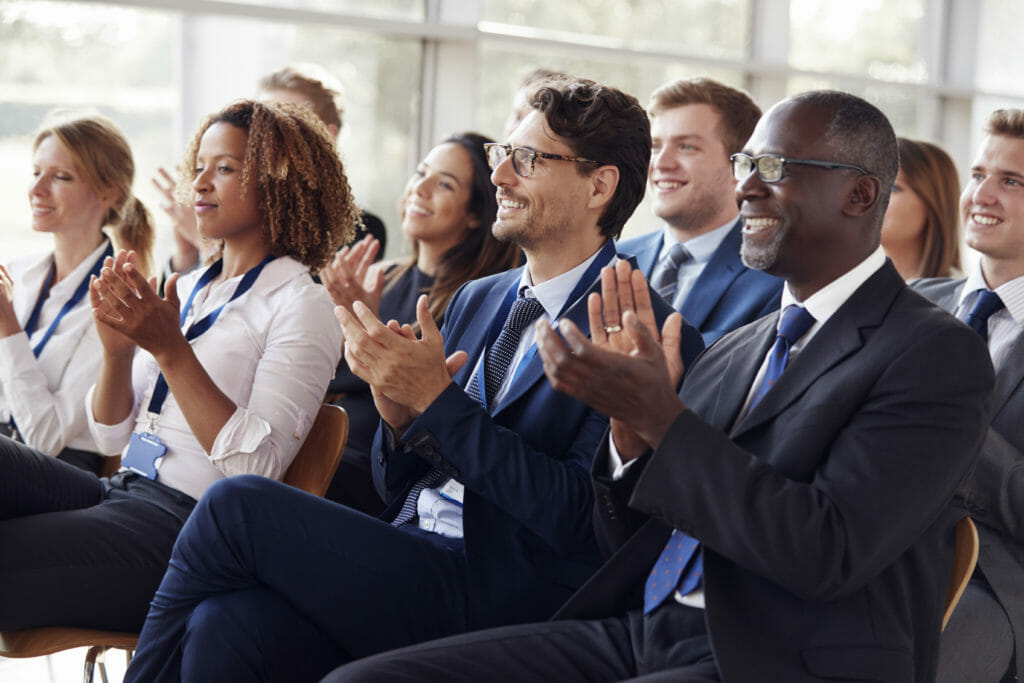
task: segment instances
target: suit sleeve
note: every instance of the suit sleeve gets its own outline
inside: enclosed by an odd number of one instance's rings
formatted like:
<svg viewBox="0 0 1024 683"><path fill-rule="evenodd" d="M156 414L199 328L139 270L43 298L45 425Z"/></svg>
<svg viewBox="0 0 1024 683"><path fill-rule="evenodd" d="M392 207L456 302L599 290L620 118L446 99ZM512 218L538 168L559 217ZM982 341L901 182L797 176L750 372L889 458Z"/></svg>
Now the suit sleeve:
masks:
<svg viewBox="0 0 1024 683"><path fill-rule="evenodd" d="M690 411L685 411L670 428L639 479L630 504L700 539L708 549L808 600L836 600L859 589L909 548L943 511L972 463L982 435L976 427L988 421L993 377L984 348L967 330L947 326L931 333L908 338L900 351L875 364L847 360L840 385L834 376L819 377L819 382L832 380L810 404L784 410L766 429L772 430L771 458L760 458ZM806 475L789 476L774 465L778 460L798 461L804 450L814 455ZM870 373L878 375L858 386L856 377Z"/></svg>
<svg viewBox="0 0 1024 683"><path fill-rule="evenodd" d="M971 516L977 521L1009 535L1019 542L1024 543L1024 453L1001 434L996 427L991 426L987 431L973 475L967 480L961 495Z"/></svg>

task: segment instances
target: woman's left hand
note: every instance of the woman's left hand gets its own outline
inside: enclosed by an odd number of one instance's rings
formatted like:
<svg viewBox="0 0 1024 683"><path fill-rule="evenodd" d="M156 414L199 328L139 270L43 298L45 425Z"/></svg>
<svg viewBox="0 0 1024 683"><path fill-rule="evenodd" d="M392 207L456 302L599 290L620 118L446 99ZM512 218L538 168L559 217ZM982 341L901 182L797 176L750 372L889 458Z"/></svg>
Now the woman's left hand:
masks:
<svg viewBox="0 0 1024 683"><path fill-rule="evenodd" d="M17 319L13 306L13 298L14 282L8 271L0 264L0 338L2 338L16 334L22 330L21 326Z"/></svg>
<svg viewBox="0 0 1024 683"><path fill-rule="evenodd" d="M176 290L177 274L170 276L165 285L165 295L162 299L155 291L155 277L147 282L125 251L121 250L111 266L103 268L99 277L92 284L100 298L99 306L94 306L94 315L98 321L108 326L152 354L160 362L162 357L187 344L180 328L179 310L180 306Z"/></svg>

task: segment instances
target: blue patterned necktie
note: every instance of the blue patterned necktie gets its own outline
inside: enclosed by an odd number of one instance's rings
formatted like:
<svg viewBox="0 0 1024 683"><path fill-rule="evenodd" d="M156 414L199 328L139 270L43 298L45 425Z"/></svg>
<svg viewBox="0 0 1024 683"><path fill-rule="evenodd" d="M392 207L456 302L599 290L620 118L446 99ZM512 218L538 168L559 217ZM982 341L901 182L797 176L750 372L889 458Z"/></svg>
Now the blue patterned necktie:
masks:
<svg viewBox="0 0 1024 683"><path fill-rule="evenodd" d="M659 605L676 590L684 596L699 586L702 576L702 549L699 541L676 528L659 556L648 577L644 594L644 614L648 613ZM783 313L776 341L771 353L765 375L751 402L750 409L764 396L782 373L786 366L791 346L809 330L815 320L805 308L791 305Z"/></svg>
<svg viewBox="0 0 1024 683"><path fill-rule="evenodd" d="M791 347L813 326L815 319L805 308L795 305L790 305L783 312L775 343L768 360L767 368L761 383L752 399L748 410L752 410L768 392L779 378L788 363Z"/></svg>
<svg viewBox="0 0 1024 683"><path fill-rule="evenodd" d="M682 243L677 242L670 248L668 252L659 262L660 269L652 280L651 285L663 299L672 304L676 291L679 269L682 264L692 257Z"/></svg>
<svg viewBox="0 0 1024 683"><path fill-rule="evenodd" d="M523 330L544 313L544 308L536 298L520 296L514 301L501 331L497 339L488 351L483 364L487 405L492 405L494 397L502 383L518 347ZM479 400L479 371L473 375L466 391L475 399Z"/></svg>
<svg viewBox="0 0 1024 683"><path fill-rule="evenodd" d="M542 304L536 298L520 296L514 301L498 338L489 350L484 361L485 386L488 406L492 403L518 347L522 331L544 312ZM390 524L397 527L413 520L417 515L418 500L423 490L437 487L448 478L442 471L436 468L432 468L411 487L400 511ZM480 398L478 372L473 374L466 392L476 400Z"/></svg>
<svg viewBox="0 0 1024 683"><path fill-rule="evenodd" d="M965 323L973 329L987 342L988 338L988 321L991 315L1002 309L1005 305L999 295L990 290L981 290L972 308L965 319Z"/></svg>

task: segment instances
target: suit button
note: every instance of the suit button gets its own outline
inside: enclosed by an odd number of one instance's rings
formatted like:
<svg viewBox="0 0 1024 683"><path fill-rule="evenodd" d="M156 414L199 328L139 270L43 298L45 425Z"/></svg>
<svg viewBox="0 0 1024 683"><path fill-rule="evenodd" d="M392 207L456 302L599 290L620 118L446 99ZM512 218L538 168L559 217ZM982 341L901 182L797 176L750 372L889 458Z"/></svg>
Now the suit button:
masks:
<svg viewBox="0 0 1024 683"><path fill-rule="evenodd" d="M383 466L385 463L385 458L383 454L379 454L378 457L378 463Z"/></svg>

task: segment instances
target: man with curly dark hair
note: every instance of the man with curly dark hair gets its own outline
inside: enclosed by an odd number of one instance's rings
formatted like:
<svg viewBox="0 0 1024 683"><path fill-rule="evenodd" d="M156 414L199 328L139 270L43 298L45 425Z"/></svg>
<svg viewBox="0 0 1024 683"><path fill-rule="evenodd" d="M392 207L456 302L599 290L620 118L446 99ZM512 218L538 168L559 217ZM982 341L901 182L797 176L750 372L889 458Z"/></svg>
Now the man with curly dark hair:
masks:
<svg viewBox="0 0 1024 683"><path fill-rule="evenodd" d="M592 456L608 424L604 415L551 388L536 352L534 319L549 324L570 320L587 331L587 296L601 285L600 270L616 259L612 241L643 195L650 142L647 115L634 97L590 81L563 80L537 90L530 113L505 144L486 145L499 207L492 233L521 247L527 258L525 267L469 282L452 298L439 331L422 296L417 305L418 336L407 326L381 323L361 302L336 310L344 330L348 366L371 385L382 423L376 439L372 475L380 493L392 503L381 520L253 478L217 488L198 507L176 547L172 564L154 602L127 680L315 680L338 664L383 650L473 628L546 618L600 563L590 519L594 501L588 475ZM696 329L678 324L668 333L681 340L686 363L703 347ZM648 317L659 326L672 309L645 288ZM619 323L609 320L606 334L615 334Z"/></svg>

